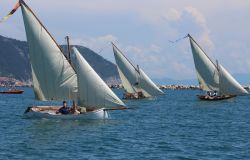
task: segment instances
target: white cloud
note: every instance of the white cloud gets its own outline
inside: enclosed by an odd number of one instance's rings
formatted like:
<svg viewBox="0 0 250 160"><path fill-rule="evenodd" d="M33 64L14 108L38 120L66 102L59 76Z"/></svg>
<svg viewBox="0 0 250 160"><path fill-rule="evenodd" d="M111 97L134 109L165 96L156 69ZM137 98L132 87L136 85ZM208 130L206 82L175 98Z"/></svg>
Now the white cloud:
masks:
<svg viewBox="0 0 250 160"><path fill-rule="evenodd" d="M194 74L193 70L189 68L186 64L178 62L179 61L173 62L175 61L171 62L172 68L171 67L172 72L175 72L179 74L177 75L182 75L184 77L190 77L190 75L194 75ZM195 78L194 76L193 78Z"/></svg>
<svg viewBox="0 0 250 160"><path fill-rule="evenodd" d="M93 50L98 53L102 52L102 51L107 48L106 47L110 46L111 42L116 42L117 40L118 39L114 36L110 34L106 35L97 37L91 37L79 38L75 38L73 37L71 41L72 41L73 44L77 45L81 45L89 48Z"/></svg>
<svg viewBox="0 0 250 160"><path fill-rule="evenodd" d="M153 52L160 53L161 52L161 48L158 46L154 44L153 43L150 47L150 50Z"/></svg>
<svg viewBox="0 0 250 160"><path fill-rule="evenodd" d="M212 40L210 38L210 31L207 25L207 23L206 19L202 13L195 8L190 6L189 7L185 7L185 12L186 12L192 15L195 19L196 23L202 27L203 31L200 37L201 37L202 42L207 45L210 49L214 47Z"/></svg>
<svg viewBox="0 0 250 160"><path fill-rule="evenodd" d="M163 15L164 18L170 21L175 21L180 19L181 18L181 14L178 10L174 8L170 8L166 13L167 14Z"/></svg>
<svg viewBox="0 0 250 160"><path fill-rule="evenodd" d="M160 58L160 52L158 52L162 49L160 47L154 44L150 45L152 46L140 48L135 46L129 46L125 47L124 51L125 51L130 58L134 61L139 64L146 64L146 65L150 63L153 64L153 63L157 63Z"/></svg>

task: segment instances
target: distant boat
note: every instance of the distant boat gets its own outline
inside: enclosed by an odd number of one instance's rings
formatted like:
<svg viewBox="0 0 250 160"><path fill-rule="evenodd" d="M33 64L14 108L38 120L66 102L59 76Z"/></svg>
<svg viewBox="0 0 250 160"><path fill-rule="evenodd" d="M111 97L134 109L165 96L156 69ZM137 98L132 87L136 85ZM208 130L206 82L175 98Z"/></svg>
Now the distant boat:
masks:
<svg viewBox="0 0 250 160"><path fill-rule="evenodd" d="M136 68L125 56L115 45L116 44L112 43L113 49L114 54L117 66L118 72L120 76L122 83L123 86L125 90L124 97L122 98L127 99L137 99L148 98L163 94L165 93L159 89L154 83L144 72L137 64Z"/></svg>
<svg viewBox="0 0 250 160"><path fill-rule="evenodd" d="M24 90L10 89L8 90L0 91L0 94L21 94L25 91Z"/></svg>
<svg viewBox="0 0 250 160"><path fill-rule="evenodd" d="M77 63L76 66L76 70L74 69L69 61L64 55L55 40L24 1L20 0L19 2L21 6L24 23L29 47L29 51L33 82L34 86L35 98L42 101L54 100L58 101L69 100L79 101L81 107L87 111L77 115L71 115L73 114L66 115L56 114L56 111L60 108L57 106L36 106L28 107L25 112L25 116L32 117L61 118L85 119L103 119L108 118L107 110L117 107L118 109L126 105L114 94L97 74L75 48L72 49L75 54Z"/></svg>
<svg viewBox="0 0 250 160"><path fill-rule="evenodd" d="M199 82L200 87L202 90L207 92L207 95L205 95L197 96L202 100L219 100L228 99L236 96L247 95L248 93L233 77L217 60L216 63L214 63L193 38L188 34L192 51L195 66L197 75L197 78Z"/></svg>
<svg viewBox="0 0 250 160"><path fill-rule="evenodd" d="M13 84L8 87L5 88L7 89L0 91L0 94L21 94L25 91L23 90L21 90L17 89L15 85L17 83Z"/></svg>

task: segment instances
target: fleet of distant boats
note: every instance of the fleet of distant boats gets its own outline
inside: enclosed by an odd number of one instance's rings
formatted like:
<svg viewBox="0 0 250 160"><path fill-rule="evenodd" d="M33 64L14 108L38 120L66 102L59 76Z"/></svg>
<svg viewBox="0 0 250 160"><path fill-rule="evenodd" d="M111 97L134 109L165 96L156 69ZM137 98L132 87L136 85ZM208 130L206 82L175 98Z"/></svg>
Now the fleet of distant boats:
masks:
<svg viewBox="0 0 250 160"><path fill-rule="evenodd" d="M42 23L24 1L20 0L11 13L13 14L20 6L22 10L22 14L29 48L29 54L32 72L33 86L36 99L42 101L60 101L69 100L77 104L80 114L69 114L65 115L57 113L59 106L31 106L26 109L25 115L29 117L38 117L74 119L104 119L109 117L108 111L113 110L120 110L129 109L124 103L110 88L100 77L88 63L76 48L70 46L68 37L67 36L68 56L65 55L55 40ZM209 57L189 33L185 38L189 38L193 56L197 77L199 84L199 88L203 90L205 94L197 96L201 100L214 101L232 98L238 96L243 96L248 95L248 91L240 85L237 81L218 61L214 62ZM132 64L129 60L116 45L112 43L114 55L116 62L118 71L124 90L123 99L147 99L158 96L164 95L164 92L160 89L168 86L157 87L155 83L149 78L139 65ZM74 62L70 59L72 53L75 58ZM188 86L192 89L197 89L198 87L194 86ZM169 86L174 89L178 89L178 86ZM179 86L179 89L183 88Z"/></svg>

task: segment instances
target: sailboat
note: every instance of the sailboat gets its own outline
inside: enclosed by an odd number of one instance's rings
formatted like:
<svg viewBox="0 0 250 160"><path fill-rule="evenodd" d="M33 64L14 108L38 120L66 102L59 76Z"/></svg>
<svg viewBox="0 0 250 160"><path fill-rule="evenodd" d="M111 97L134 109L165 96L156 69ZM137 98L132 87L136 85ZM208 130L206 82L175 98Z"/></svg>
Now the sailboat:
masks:
<svg viewBox="0 0 250 160"><path fill-rule="evenodd" d="M201 95L197 97L202 100L219 100L228 99L236 96L247 95L248 93L231 74L221 65L218 61L214 62L211 59L192 37L188 33L187 37L189 38L192 52L198 81L201 89L207 92L207 95Z"/></svg>
<svg viewBox="0 0 250 160"><path fill-rule="evenodd" d="M87 119L103 119L108 118L108 114L107 110L110 108L125 106L125 105L112 91L90 66L84 58L79 53L76 48L72 48L76 56L76 71L65 56L57 43L48 31L35 15L33 12L23 0L20 0L19 3L21 7L26 33L28 43L29 47L29 51L32 74L35 96L36 99L42 101L55 101L74 100L74 102L79 101L81 107L85 109L79 115L67 114L68 115L57 114L59 107L57 106L31 106L26 109L25 114L28 117L34 117L38 118L42 117L49 118L57 118L64 119L62 118Z"/></svg>
<svg viewBox="0 0 250 160"><path fill-rule="evenodd" d="M140 99L153 97L159 95L164 94L164 92L158 88L155 84L145 73L137 64L136 68L125 56L117 47L114 43L112 43L113 49L114 54L116 62L119 75L122 82L122 84L125 90L124 97L122 98L127 99Z"/></svg>

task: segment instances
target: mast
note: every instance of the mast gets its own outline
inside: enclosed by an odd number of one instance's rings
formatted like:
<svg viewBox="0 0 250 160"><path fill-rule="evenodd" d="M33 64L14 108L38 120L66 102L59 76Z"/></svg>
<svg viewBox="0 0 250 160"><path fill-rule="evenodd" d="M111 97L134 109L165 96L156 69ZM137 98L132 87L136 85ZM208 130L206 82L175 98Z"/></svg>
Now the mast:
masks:
<svg viewBox="0 0 250 160"><path fill-rule="evenodd" d="M65 37L67 46L68 56L68 61L69 63L72 67L74 69L71 62L71 53L70 49L69 36L67 36ZM72 101L73 106L75 106L76 105L74 97Z"/></svg>
<svg viewBox="0 0 250 160"><path fill-rule="evenodd" d="M65 38L66 40L68 53L68 61L71 65L71 56L70 47L69 40L69 36L66 36Z"/></svg>
<svg viewBox="0 0 250 160"><path fill-rule="evenodd" d="M217 59L216 61L216 67L218 71L219 72L220 72L219 65L219 63Z"/></svg>
<svg viewBox="0 0 250 160"><path fill-rule="evenodd" d="M137 77L137 80L136 85L137 85L139 90L142 90L140 83L140 71L139 66L138 64L136 69L138 73L136 77Z"/></svg>

